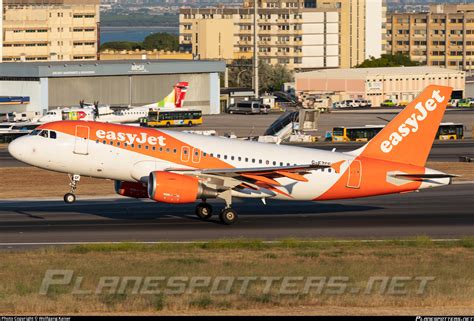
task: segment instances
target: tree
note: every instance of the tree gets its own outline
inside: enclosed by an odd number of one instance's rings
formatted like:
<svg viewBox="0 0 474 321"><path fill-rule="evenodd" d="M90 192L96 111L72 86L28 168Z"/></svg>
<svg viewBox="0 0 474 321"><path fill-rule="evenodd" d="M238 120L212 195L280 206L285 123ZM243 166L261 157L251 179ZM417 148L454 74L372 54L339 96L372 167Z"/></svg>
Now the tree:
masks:
<svg viewBox="0 0 474 321"><path fill-rule="evenodd" d="M107 50L105 49L118 50L129 50L142 49L142 44L139 42L116 41L115 41L113 42L109 42L103 43L100 47L100 51Z"/></svg>
<svg viewBox="0 0 474 321"><path fill-rule="evenodd" d="M145 38L142 44L145 50L149 50L158 49L156 50L175 51L179 51L179 40L178 36L166 33L155 33L150 35Z"/></svg>
<svg viewBox="0 0 474 321"><path fill-rule="evenodd" d="M386 67L409 66L414 66L421 65L417 62L411 60L409 56L401 54L402 53L398 53L394 55L388 54L382 54L380 58L371 57L365 60L360 64L355 67L357 68L363 68Z"/></svg>
<svg viewBox="0 0 474 321"><path fill-rule="evenodd" d="M259 90L262 92L269 92L281 90L283 83L293 81L293 73L283 64L271 65L261 60L259 62ZM251 88L253 85L253 65L251 59L236 59L228 66L229 74L229 85L232 87L244 87Z"/></svg>
<svg viewBox="0 0 474 321"><path fill-rule="evenodd" d="M118 50L134 50L138 49L153 50L153 49L169 51L179 51L179 43L178 36L176 35L165 33L154 33L146 37L143 42L135 42L119 41L109 42L103 43L100 47L100 52L107 49Z"/></svg>

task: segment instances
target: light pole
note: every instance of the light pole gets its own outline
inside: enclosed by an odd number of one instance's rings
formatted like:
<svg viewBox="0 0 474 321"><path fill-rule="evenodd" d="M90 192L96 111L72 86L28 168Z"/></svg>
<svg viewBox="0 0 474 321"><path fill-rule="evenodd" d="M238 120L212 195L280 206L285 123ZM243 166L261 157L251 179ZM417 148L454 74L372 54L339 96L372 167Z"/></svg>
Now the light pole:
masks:
<svg viewBox="0 0 474 321"><path fill-rule="evenodd" d="M254 71L253 75L254 79L253 83L255 98L258 99L259 97L259 84L258 63L258 50L257 29L258 24L257 22L258 16L257 18L258 9L257 11L258 0L254 0L254 11L253 36L254 43L253 46L253 67Z"/></svg>

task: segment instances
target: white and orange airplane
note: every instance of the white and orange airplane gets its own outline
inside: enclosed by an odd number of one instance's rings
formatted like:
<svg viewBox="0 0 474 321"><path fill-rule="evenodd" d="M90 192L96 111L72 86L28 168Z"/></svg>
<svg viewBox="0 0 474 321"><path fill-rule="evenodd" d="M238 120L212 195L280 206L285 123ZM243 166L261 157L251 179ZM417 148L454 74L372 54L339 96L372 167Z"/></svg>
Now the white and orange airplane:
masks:
<svg viewBox="0 0 474 321"><path fill-rule="evenodd" d="M233 197L243 198L272 199L295 201L316 201L363 197L411 191L450 184L453 175L426 168L425 164L438 128L451 95L452 88L432 85L428 87L363 147L351 152L340 153L290 146L285 146L160 130L97 122L71 121L62 121L45 124L30 134L14 140L8 147L10 154L18 160L45 169L69 174L71 181L71 191L64 196L65 203L75 202L75 191L81 175L115 180L115 187L118 194L137 198L150 198L155 201L169 203L191 203L202 200L196 207L196 214L203 219L209 219L212 215L212 206L205 201L211 198L220 198L227 204L220 214L220 220L227 225L237 221L237 213L231 206Z"/></svg>

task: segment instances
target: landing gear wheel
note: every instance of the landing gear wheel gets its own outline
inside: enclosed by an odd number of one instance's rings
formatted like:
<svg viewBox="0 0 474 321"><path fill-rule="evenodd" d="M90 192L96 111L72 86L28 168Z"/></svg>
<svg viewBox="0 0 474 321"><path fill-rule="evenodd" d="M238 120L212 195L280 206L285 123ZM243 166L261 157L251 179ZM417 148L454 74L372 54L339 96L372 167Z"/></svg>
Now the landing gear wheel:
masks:
<svg viewBox="0 0 474 321"><path fill-rule="evenodd" d="M66 193L64 196L64 202L70 204L74 203L76 200L76 196L74 194L70 193Z"/></svg>
<svg viewBox="0 0 474 321"><path fill-rule="evenodd" d="M70 192L65 194L63 199L65 203L70 204L74 203L76 200L75 192L77 188L78 183L80 180L80 175L74 174L68 174L68 176L70 180L70 185L69 183L70 188Z"/></svg>
<svg viewBox="0 0 474 321"><path fill-rule="evenodd" d="M201 219L206 220L210 219L212 216L212 206L209 204L204 202L197 205L196 208L195 212L197 216Z"/></svg>
<svg viewBox="0 0 474 321"><path fill-rule="evenodd" d="M222 210L219 216L221 222L227 225L230 225L236 222L238 218L237 212L231 208L226 208Z"/></svg>

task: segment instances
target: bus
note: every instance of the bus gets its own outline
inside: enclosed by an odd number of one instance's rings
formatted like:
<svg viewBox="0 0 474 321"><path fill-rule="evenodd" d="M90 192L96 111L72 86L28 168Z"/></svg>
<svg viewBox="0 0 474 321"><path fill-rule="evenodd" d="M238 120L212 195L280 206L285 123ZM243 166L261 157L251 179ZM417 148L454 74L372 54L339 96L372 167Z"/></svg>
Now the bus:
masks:
<svg viewBox="0 0 474 321"><path fill-rule="evenodd" d="M355 127L334 127L332 133L332 142L366 142L373 138L385 125L365 125L367 126ZM436 135L436 139L442 140L446 140L463 139L464 135L464 125L460 123L441 123L439 127L438 131Z"/></svg>
<svg viewBox="0 0 474 321"><path fill-rule="evenodd" d="M177 126L190 126L202 124L202 111L198 110L172 110L164 111L158 110L148 111L148 117L140 118L140 125L148 127L159 127L166 126L164 127Z"/></svg>

